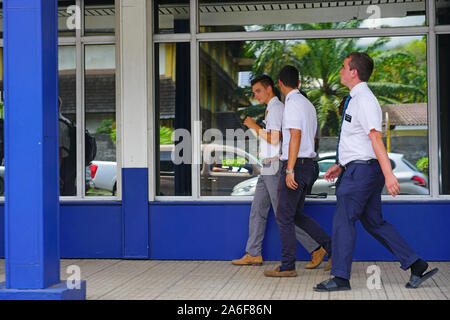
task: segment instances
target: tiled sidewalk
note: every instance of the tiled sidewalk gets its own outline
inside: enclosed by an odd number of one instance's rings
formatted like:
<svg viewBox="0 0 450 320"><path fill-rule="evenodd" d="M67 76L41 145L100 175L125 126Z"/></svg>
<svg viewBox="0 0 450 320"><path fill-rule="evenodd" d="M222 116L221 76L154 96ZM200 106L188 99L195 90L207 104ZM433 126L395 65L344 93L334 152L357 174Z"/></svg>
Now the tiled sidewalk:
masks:
<svg viewBox="0 0 450 320"><path fill-rule="evenodd" d="M263 266L233 266L230 261L167 261L145 260L105 260L83 259L79 260L63 259L61 263L61 279L68 279L67 266L76 265L81 268L81 278L87 282L87 300L122 300L155 299L174 300L178 299L189 300L238 300L242 299L247 300L352 300L450 300L450 262L431 262L429 267L439 267L439 273L416 289L406 289L405 285L408 281L410 272L401 270L398 262L354 262L351 281L352 291L321 293L314 292L312 288L318 283L329 278L330 274L323 270L325 263L315 270L304 270L305 261L297 261L297 278L268 278L263 275L263 270L272 269L278 265L279 261L266 261ZM378 266L381 273L381 289L368 289L368 278L375 273L367 273L367 268L372 265ZM0 282L5 280L4 260L0 260Z"/></svg>

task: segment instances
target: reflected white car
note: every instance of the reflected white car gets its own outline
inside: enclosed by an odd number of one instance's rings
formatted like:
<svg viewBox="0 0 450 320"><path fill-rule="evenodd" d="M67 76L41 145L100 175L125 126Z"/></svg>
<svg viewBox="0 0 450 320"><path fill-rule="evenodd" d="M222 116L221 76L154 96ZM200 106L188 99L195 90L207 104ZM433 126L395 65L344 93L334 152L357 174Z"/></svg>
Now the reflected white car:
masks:
<svg viewBox="0 0 450 320"><path fill-rule="evenodd" d="M428 183L428 178L413 165L405 159L403 154L395 153L388 153L393 171L399 182L401 187L400 195L425 195L429 194ZM335 183L329 182L324 179L324 174L335 162L335 153L333 152L328 153L320 154L318 162L319 166L319 176L312 189L311 193L314 194L326 193L329 195L335 195ZM255 189L258 177L249 179L238 184L233 188L231 195L236 196L253 196L255 192ZM386 188L384 188L382 194L388 194Z"/></svg>

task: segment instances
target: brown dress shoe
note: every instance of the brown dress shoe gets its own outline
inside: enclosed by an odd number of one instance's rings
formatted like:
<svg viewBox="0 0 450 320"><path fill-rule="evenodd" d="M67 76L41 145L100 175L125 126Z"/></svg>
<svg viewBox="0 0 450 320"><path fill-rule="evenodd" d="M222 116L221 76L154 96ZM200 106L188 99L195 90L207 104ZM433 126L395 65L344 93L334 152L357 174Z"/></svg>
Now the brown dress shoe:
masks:
<svg viewBox="0 0 450 320"><path fill-rule="evenodd" d="M304 267L307 269L313 269L319 266L323 260L326 254L327 254L323 247L321 247L317 250L312 252L312 258L310 262Z"/></svg>
<svg viewBox="0 0 450 320"><path fill-rule="evenodd" d="M278 267L273 270L268 270L264 271L264 275L268 277L296 277L297 275L295 268L294 270L292 270L280 271L280 267Z"/></svg>
<svg viewBox="0 0 450 320"><path fill-rule="evenodd" d="M232 264L235 265L252 265L261 266L263 263L262 256L251 256L251 255L247 253L240 259L236 260L232 260Z"/></svg>
<svg viewBox="0 0 450 320"><path fill-rule="evenodd" d="M332 268L332 259L331 256L328 260L328 264L327 265L324 269L324 271L330 271Z"/></svg>

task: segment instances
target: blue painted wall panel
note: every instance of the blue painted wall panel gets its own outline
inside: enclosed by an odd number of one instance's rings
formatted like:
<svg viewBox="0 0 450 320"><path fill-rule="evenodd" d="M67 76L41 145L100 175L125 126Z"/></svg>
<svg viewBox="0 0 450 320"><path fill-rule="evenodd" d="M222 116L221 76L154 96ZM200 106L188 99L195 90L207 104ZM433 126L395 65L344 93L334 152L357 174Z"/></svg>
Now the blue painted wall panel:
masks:
<svg viewBox="0 0 450 320"><path fill-rule="evenodd" d="M244 252L248 234L248 220L251 203L149 203L149 214L150 259L179 259L230 260L241 256ZM61 203L61 258L123 258L123 220L122 203ZM428 260L437 260L450 261L450 202L423 202L421 203L385 203L383 207L385 219L395 226L400 233L421 256ZM388 251L365 231L358 221L357 226L357 241L354 254L354 260L397 260ZM280 245L278 229L271 209L268 219L266 234L263 244L263 259L268 260L280 260ZM335 204L328 204L308 203L304 211L318 221L330 234ZM311 256L298 244L297 254L298 260L307 260ZM3 228L0 232L0 256L4 257L4 235ZM0 227L3 222L4 212L3 203L0 207Z"/></svg>
<svg viewBox="0 0 450 320"><path fill-rule="evenodd" d="M150 250L152 259L210 259L229 260L237 258L245 253L245 246L248 234L248 218L251 204L211 203L150 203ZM423 258L431 260L450 260L450 206L449 202L425 202L423 203L385 203L383 207L385 219L395 226L400 233ZM396 260L394 256L369 234L362 227L358 221L357 225L357 241L354 254L354 260ZM279 260L281 250L278 229L271 209L268 220L266 234L263 245L263 259L268 260ZM332 222L335 204L308 203L305 208L305 212L311 216L331 234ZM306 260L310 258L306 251L299 245L297 251L298 260Z"/></svg>
<svg viewBox="0 0 450 320"><path fill-rule="evenodd" d="M122 258L122 207L120 203L103 204L96 204L62 203L60 211L61 229L60 227L61 241L61 258Z"/></svg>
<svg viewBox="0 0 450 320"><path fill-rule="evenodd" d="M148 214L148 168L122 168L122 198L123 234L123 257L131 259L146 259L149 257Z"/></svg>

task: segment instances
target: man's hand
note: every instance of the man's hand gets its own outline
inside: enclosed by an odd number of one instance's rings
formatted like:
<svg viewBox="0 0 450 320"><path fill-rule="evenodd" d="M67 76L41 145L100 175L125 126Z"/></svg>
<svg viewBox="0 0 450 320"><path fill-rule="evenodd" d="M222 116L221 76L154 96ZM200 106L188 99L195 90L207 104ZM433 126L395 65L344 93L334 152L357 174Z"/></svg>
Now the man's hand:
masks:
<svg viewBox="0 0 450 320"><path fill-rule="evenodd" d="M388 192L394 197L400 193L400 185L397 179L394 174L390 174L385 177L385 184Z"/></svg>
<svg viewBox="0 0 450 320"><path fill-rule="evenodd" d="M252 118L247 116L244 121L243 124L248 127L252 129L254 129L256 125L256 121Z"/></svg>
<svg viewBox="0 0 450 320"><path fill-rule="evenodd" d="M286 183L287 187L293 190L295 190L297 189L298 185L295 180L294 173L287 173L286 176Z"/></svg>
<svg viewBox="0 0 450 320"><path fill-rule="evenodd" d="M334 182L335 178L339 176L339 175L342 171L342 168L338 165L336 164L334 165L328 169L324 176L324 179L329 182Z"/></svg>
<svg viewBox="0 0 450 320"><path fill-rule="evenodd" d="M385 183L387 191L394 197L400 193L400 185L397 180L392 171L391 164L382 139L382 133L374 129L372 129L369 134L369 137L372 143L372 146L381 168L385 179Z"/></svg>

